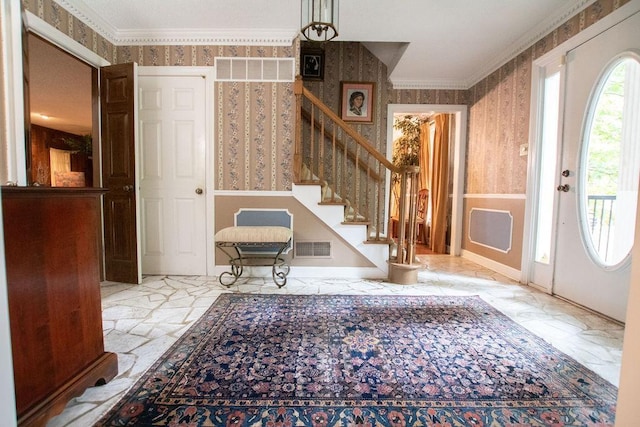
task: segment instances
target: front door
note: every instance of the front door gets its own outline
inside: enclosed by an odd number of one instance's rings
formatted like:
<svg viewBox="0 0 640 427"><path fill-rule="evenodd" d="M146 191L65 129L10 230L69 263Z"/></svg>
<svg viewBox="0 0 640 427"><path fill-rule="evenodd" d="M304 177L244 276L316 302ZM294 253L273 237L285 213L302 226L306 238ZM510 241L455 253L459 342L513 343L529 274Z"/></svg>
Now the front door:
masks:
<svg viewBox="0 0 640 427"><path fill-rule="evenodd" d="M207 257L205 175L205 95L206 91L205 80L202 76L174 75L148 75L141 69L139 75L140 104L139 111L140 155L140 195L142 236L142 269L145 274L207 275Z"/></svg>
<svg viewBox="0 0 640 427"><path fill-rule="evenodd" d="M640 161L638 119L640 112L640 69L637 51L640 47L640 13L637 13L571 51L566 56L566 85L560 168L562 175L558 180L558 211L555 267L553 277L553 293L621 321L625 319L630 277L630 251L633 241Z"/></svg>
<svg viewBox="0 0 640 427"><path fill-rule="evenodd" d="M105 265L105 280L129 283L141 283L141 274L139 267L136 198L137 185L136 178L136 146L135 127L136 93L135 80L136 64L121 64L101 68L101 128L102 186L108 190L103 201Z"/></svg>

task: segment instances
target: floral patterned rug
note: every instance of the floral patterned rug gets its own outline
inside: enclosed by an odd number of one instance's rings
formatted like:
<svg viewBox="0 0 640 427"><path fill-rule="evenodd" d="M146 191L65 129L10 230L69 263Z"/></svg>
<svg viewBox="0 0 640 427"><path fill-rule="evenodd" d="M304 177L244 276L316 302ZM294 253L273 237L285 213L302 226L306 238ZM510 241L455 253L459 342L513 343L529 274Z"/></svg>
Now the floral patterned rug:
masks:
<svg viewBox="0 0 640 427"><path fill-rule="evenodd" d="M393 296L318 296L222 294L209 310L171 347L97 425L120 426L183 425L196 426L398 426L614 425L617 388L532 334L477 297Z"/></svg>

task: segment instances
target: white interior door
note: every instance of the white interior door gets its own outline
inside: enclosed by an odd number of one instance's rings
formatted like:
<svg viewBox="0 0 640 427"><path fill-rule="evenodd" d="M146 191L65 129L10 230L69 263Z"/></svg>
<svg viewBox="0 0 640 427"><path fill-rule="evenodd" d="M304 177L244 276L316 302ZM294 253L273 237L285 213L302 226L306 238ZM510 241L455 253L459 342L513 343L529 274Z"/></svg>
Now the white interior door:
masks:
<svg viewBox="0 0 640 427"><path fill-rule="evenodd" d="M142 221L142 270L144 274L206 275L207 269L206 208L205 185L205 145L206 141L205 104L205 79L201 76L188 76L140 75L139 85L140 175L140 202Z"/></svg>
<svg viewBox="0 0 640 427"><path fill-rule="evenodd" d="M640 85L637 56L632 49L640 49L640 14L637 13L568 53L566 59L566 85L564 126L560 170L565 171L560 179L558 213L556 251L553 288L555 294L621 321L625 319L630 277L630 260L628 255L633 241L637 196L639 156L633 152L638 150L638 98ZM623 67L625 58L631 59L630 66Z"/></svg>

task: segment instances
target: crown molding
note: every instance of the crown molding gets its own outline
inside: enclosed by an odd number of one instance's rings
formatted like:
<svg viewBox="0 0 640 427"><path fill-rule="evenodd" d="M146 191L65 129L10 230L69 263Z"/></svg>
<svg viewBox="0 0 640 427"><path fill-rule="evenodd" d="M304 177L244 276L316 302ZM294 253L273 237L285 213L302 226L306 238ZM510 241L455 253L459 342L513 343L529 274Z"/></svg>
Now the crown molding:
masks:
<svg viewBox="0 0 640 427"><path fill-rule="evenodd" d="M111 43L117 46L156 45L229 45L244 46L248 45L255 46L291 46L299 31L298 29L236 29L231 31L202 29L187 30L183 29L164 29L157 31L135 30L118 30L106 21L83 1L75 0L55 0L59 5L75 16Z"/></svg>
<svg viewBox="0 0 640 427"><path fill-rule="evenodd" d="M88 8L85 3L72 0L55 0L58 4L85 24L87 25L112 44L117 44L114 35L116 32L116 28L111 25L92 9Z"/></svg>
<svg viewBox="0 0 640 427"><path fill-rule="evenodd" d="M57 30L40 18L29 11L25 11L24 17L26 28L30 31L42 37L63 50L71 54L77 58L95 67L100 67L110 65L110 62L101 57L91 50L80 44L67 35Z"/></svg>
<svg viewBox="0 0 640 427"><path fill-rule="evenodd" d="M443 90L467 90L469 87L466 81L442 80L421 81L419 80L399 80L391 79L392 88L400 90L405 89L422 90L420 89Z"/></svg>
<svg viewBox="0 0 640 427"><path fill-rule="evenodd" d="M538 41L550 33L572 17L598 0L574 0L563 7L558 9L556 14L550 16L519 39L512 43L510 47L504 50L490 61L486 63L484 67L480 67L469 79L467 88L472 87L494 71L498 69L506 63L516 57L521 53L532 46Z"/></svg>
<svg viewBox="0 0 640 427"><path fill-rule="evenodd" d="M120 46L143 45L227 45L244 46L248 45L265 46L291 46L299 30L295 29L288 30L252 29L237 29L233 31L201 29L188 30L174 29L164 29L156 32L151 31L129 30L117 31L115 37L115 44Z"/></svg>

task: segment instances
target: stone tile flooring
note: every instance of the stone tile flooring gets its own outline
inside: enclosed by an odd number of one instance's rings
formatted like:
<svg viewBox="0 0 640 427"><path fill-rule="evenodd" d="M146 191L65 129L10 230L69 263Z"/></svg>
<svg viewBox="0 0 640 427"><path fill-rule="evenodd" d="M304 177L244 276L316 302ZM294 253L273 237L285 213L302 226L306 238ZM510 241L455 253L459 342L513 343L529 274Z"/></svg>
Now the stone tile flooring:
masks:
<svg viewBox="0 0 640 427"><path fill-rule="evenodd" d="M478 295L494 307L617 386L622 356L623 326L536 290L513 281L465 259L443 255L420 256L427 269L420 270L418 283L414 285L398 285L375 280L337 279L304 279L290 277L284 289L277 288L269 278L242 278L229 289L219 284L215 277L159 276L146 276L141 286L107 282L102 284L103 321L106 350L118 353L119 375L104 386L90 388L81 396L70 401L63 413L49 421L48 427L71 426L86 427L94 424L177 339L222 293L231 292L244 293L413 295Z"/></svg>

